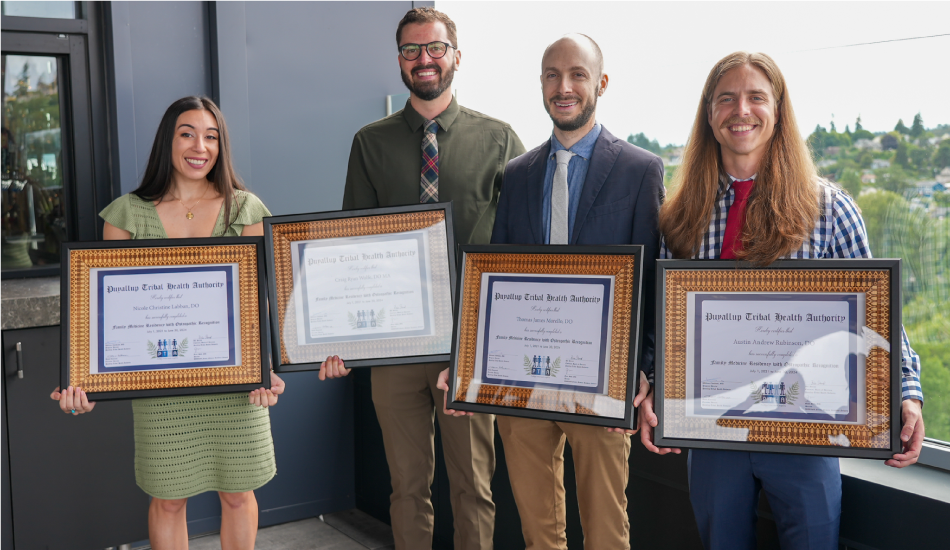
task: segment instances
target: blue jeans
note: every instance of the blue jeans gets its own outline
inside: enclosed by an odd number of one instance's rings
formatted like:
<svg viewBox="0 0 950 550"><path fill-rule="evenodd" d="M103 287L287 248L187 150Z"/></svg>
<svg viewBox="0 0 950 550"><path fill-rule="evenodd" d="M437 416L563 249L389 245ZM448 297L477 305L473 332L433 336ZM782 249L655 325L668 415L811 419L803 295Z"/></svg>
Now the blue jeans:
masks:
<svg viewBox="0 0 950 550"><path fill-rule="evenodd" d="M690 498L705 550L756 550L756 514L760 488L764 489L774 515L782 550L837 550L841 507L841 480L838 458L694 449L689 452L688 463Z"/></svg>

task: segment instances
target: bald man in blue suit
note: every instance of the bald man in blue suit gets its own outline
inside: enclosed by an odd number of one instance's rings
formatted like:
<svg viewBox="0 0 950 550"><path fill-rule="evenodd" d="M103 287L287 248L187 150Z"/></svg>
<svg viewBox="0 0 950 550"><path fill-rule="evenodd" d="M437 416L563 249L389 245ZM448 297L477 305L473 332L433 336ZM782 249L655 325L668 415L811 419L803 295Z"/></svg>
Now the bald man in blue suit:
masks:
<svg viewBox="0 0 950 550"><path fill-rule="evenodd" d="M551 138L536 148L509 162L505 172L491 242L501 244L553 244L587 245L644 244L643 268L644 278L644 325L641 366L652 371L654 354L654 308L655 262L658 252L658 211L665 194L663 183L663 166L659 157L615 137L595 119L597 100L607 88L608 78L603 69L603 57L597 44L586 35L568 35L548 46L543 58L541 79L545 106L555 125ZM629 433L608 432L604 427L503 416L496 417L504 445L506 460L528 550L567 549L563 471L564 439L570 442L575 463L578 501L586 548L629 549L629 528L625 490L628 481ZM563 217L552 212L558 156L567 160L567 229L552 229L552 219L563 223Z"/></svg>

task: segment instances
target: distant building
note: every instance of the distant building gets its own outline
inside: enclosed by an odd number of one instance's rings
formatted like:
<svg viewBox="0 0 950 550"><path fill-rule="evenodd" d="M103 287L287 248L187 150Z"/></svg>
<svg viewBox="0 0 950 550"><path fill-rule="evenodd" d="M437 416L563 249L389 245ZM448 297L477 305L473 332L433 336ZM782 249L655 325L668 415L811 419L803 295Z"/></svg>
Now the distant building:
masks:
<svg viewBox="0 0 950 550"><path fill-rule="evenodd" d="M677 147L667 151L661 157L665 166L679 166L682 162L682 157L685 151L685 147Z"/></svg>
<svg viewBox="0 0 950 550"><path fill-rule="evenodd" d="M881 151L881 145L879 140L858 139L854 144L854 148L855 147L862 150L866 150Z"/></svg>
<svg viewBox="0 0 950 550"><path fill-rule="evenodd" d="M884 159L873 159L872 161L871 168L875 170L887 168L891 167L891 161Z"/></svg>
<svg viewBox="0 0 950 550"><path fill-rule="evenodd" d="M942 191L946 189L944 185L935 181L919 181L915 186L908 189L911 194L916 194L923 197L932 197L935 191Z"/></svg>
<svg viewBox="0 0 950 550"><path fill-rule="evenodd" d="M872 172L867 172L861 175L861 179L862 183L867 184L872 184L876 183L876 175Z"/></svg>
<svg viewBox="0 0 950 550"><path fill-rule="evenodd" d="M817 163L817 167L824 168L837 164L837 160L833 159L823 159Z"/></svg>
<svg viewBox="0 0 950 550"><path fill-rule="evenodd" d="M840 154L841 148L840 146L830 146L825 148L825 156L836 156Z"/></svg>
<svg viewBox="0 0 950 550"><path fill-rule="evenodd" d="M950 183L950 167L946 167L939 172L935 178L938 183L945 184Z"/></svg>

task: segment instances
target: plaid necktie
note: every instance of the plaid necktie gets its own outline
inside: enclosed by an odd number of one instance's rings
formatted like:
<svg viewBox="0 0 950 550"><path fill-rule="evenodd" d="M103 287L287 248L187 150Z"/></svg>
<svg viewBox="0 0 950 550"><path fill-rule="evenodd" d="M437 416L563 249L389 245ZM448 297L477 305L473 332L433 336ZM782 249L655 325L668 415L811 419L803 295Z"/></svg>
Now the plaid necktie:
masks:
<svg viewBox="0 0 950 550"><path fill-rule="evenodd" d="M427 120L424 125L424 133L422 141L422 163L421 178L420 203L431 203L438 202L438 181L439 167L438 146L436 136L439 127L437 122L433 120Z"/></svg>
<svg viewBox="0 0 950 550"><path fill-rule="evenodd" d="M732 183L735 193L735 199L728 213L724 239L720 256L721 259L736 259L736 252L743 250L741 238L740 239L745 220L745 214L748 198L754 184L754 180L750 179L748 180L737 180Z"/></svg>

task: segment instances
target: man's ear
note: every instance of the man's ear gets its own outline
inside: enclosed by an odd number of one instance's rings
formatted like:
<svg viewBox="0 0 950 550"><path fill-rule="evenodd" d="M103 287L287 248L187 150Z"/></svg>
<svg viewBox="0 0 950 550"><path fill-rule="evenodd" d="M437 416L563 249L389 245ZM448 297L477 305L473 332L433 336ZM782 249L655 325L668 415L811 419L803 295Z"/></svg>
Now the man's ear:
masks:
<svg viewBox="0 0 950 550"><path fill-rule="evenodd" d="M600 84L598 92L598 96L602 96L606 90L609 82L609 78L607 74L603 74L600 80Z"/></svg>
<svg viewBox="0 0 950 550"><path fill-rule="evenodd" d="M455 63L455 67L456 71L459 68L461 59L461 51L457 49L455 51L455 58L454 56Z"/></svg>

